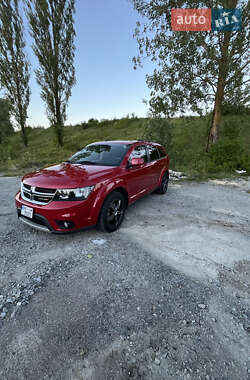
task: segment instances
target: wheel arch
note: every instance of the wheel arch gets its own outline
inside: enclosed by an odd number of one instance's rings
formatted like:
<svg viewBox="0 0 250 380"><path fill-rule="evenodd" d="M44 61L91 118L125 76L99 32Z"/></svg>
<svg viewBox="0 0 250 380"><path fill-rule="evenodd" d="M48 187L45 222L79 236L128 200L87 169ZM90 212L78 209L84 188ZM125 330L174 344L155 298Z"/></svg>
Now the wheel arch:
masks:
<svg viewBox="0 0 250 380"><path fill-rule="evenodd" d="M164 170L162 170L162 172L160 176L159 185L160 185L164 175L165 175L166 172L168 175L168 179L170 175L169 170L169 169L164 168Z"/></svg>
<svg viewBox="0 0 250 380"><path fill-rule="evenodd" d="M113 189L106 195L105 200L111 193L115 192L119 192L124 196L126 203L126 209L128 206L128 194L127 190L123 187L118 187Z"/></svg>
<svg viewBox="0 0 250 380"><path fill-rule="evenodd" d="M124 196L126 203L126 209L128 206L128 193L125 187L120 183L116 185L118 186L114 186L114 184L110 183L109 186L105 186L102 191L98 194L94 204L92 218L97 222L102 209L104 203L108 196L114 192L119 192Z"/></svg>
<svg viewBox="0 0 250 380"><path fill-rule="evenodd" d="M103 231L106 232L112 232L114 231L107 230L104 227L104 223L102 220L102 215L105 202L112 194L117 193L119 193L115 196L119 196L118 194L122 195L125 201L125 210L128 206L128 194L125 188L123 187L115 187L105 194L105 197L103 197L102 202L100 206L97 221L97 227ZM122 221L124 216L123 214Z"/></svg>

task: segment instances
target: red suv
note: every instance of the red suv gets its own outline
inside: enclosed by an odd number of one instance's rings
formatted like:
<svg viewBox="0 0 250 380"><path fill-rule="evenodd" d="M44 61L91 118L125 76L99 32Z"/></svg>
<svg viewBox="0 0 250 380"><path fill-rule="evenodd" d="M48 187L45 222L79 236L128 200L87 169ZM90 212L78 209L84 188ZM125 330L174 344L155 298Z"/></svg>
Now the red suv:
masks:
<svg viewBox="0 0 250 380"><path fill-rule="evenodd" d="M153 191L163 194L167 192L169 177L169 159L163 147L155 143L143 141L104 141L91 144L75 154L67 161L59 165L54 166L25 175L21 182L21 189L16 196L16 204L19 220L32 227L43 231L59 233L74 231L88 227L98 225L102 231L113 232L121 225L127 207L138 199Z"/></svg>

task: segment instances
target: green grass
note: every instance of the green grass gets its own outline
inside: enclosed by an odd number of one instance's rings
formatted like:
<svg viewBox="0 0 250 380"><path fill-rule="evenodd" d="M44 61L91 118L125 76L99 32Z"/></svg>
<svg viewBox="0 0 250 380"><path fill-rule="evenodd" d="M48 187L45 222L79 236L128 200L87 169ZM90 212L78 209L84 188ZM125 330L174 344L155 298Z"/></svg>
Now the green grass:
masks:
<svg viewBox="0 0 250 380"><path fill-rule="evenodd" d="M102 140L135 139L143 138L145 119L122 119L100 123L96 126L92 126L86 130L80 125L64 127L64 144L63 148L58 147L56 141L55 132L52 127L47 129L39 128L32 129L28 128L29 147L25 148L22 141L20 132L17 132L6 141L6 143L0 145L0 172L9 175L21 174L31 169L35 169L58 163L69 158L72 154L81 149L86 145L93 142Z"/></svg>
<svg viewBox="0 0 250 380"><path fill-rule="evenodd" d="M195 178L216 178L235 173L235 169L246 169L250 174L250 115L227 115L223 117L219 142L208 155L205 150L210 119L209 117L186 117L172 119L171 138L171 145L167 136L163 142L161 135L157 135L158 131L158 121L154 122L155 140L165 144L170 156L172 169L183 171ZM64 147L60 149L57 145L54 128L42 129L44 128L28 129L29 145L26 149L23 145L20 132L14 133L5 143L0 145L0 172L6 175L20 175L31 170L58 163L69 158L72 154L81 149L86 145L95 141L108 140L131 140L144 138L148 132L148 123L152 123L148 119L130 118L122 118L124 119L99 122L94 121L74 126L65 126L64 131Z"/></svg>

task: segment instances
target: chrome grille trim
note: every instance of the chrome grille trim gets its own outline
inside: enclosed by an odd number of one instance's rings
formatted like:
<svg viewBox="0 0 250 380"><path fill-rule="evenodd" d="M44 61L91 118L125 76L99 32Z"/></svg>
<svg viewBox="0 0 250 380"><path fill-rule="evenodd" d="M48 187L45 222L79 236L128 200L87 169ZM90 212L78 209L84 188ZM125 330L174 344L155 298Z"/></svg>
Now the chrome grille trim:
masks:
<svg viewBox="0 0 250 380"><path fill-rule="evenodd" d="M34 204L45 205L51 202L52 201L57 190L55 189L50 189L38 187L33 187L22 182L21 185L21 195L23 199L29 202ZM39 188L39 191L35 190Z"/></svg>

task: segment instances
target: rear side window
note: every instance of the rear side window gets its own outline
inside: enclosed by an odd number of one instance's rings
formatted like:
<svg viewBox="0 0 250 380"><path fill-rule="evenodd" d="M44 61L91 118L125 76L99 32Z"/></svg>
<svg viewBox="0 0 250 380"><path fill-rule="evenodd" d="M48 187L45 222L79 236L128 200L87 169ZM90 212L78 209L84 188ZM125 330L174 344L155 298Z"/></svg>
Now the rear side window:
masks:
<svg viewBox="0 0 250 380"><path fill-rule="evenodd" d="M142 145L141 146L137 146L132 152L129 159L129 163L131 163L132 158L143 158L145 163L146 162L148 161L147 157L147 153L146 146Z"/></svg>
<svg viewBox="0 0 250 380"><path fill-rule="evenodd" d="M156 147L158 148L158 153L159 151L160 158L166 157L166 153L165 153L163 148L160 146Z"/></svg>
<svg viewBox="0 0 250 380"><path fill-rule="evenodd" d="M159 159L159 155L157 147L153 146L148 146L148 149L150 161L154 161L158 159Z"/></svg>

